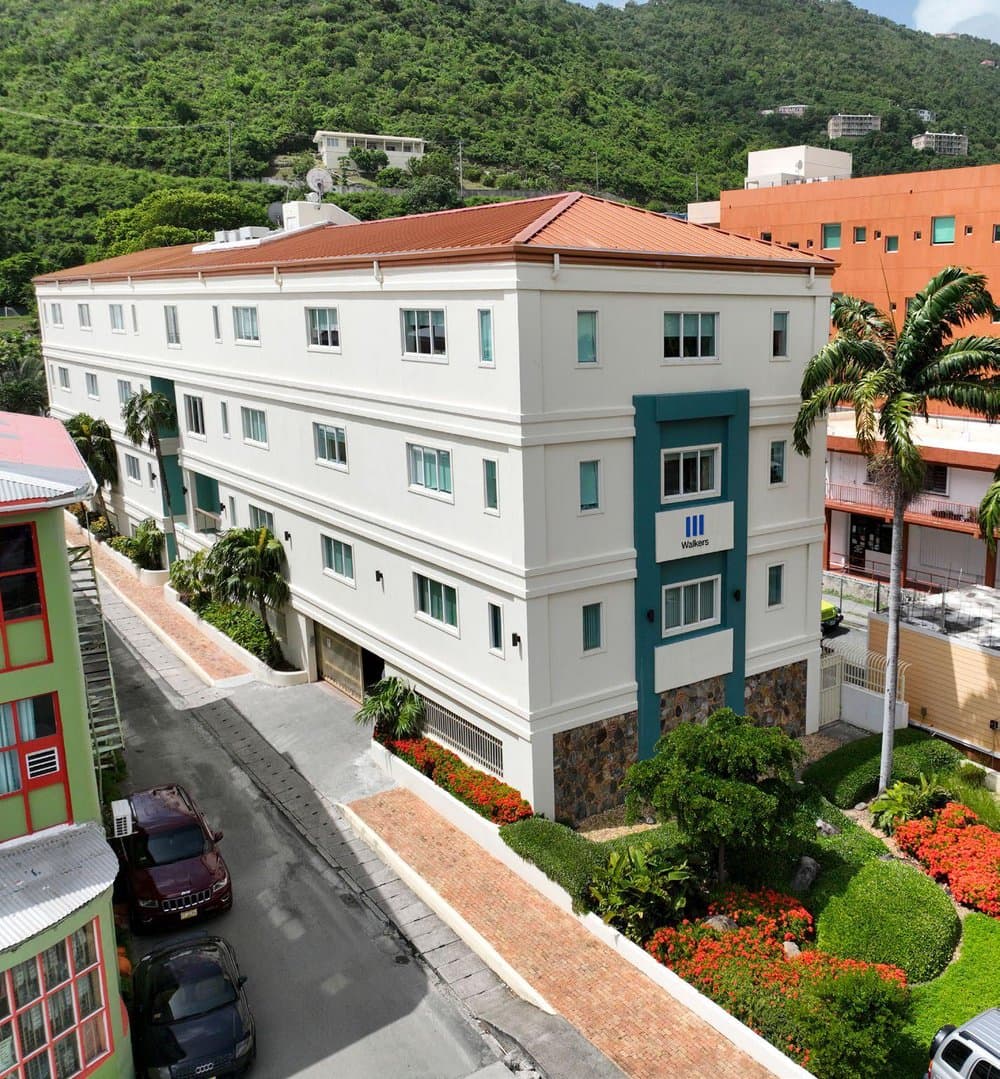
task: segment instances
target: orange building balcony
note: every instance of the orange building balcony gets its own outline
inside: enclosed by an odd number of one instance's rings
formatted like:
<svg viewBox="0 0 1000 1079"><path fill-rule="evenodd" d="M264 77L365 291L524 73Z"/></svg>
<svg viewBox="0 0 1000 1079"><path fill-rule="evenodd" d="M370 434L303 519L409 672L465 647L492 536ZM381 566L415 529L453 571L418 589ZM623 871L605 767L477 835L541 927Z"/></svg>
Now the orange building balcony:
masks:
<svg viewBox="0 0 1000 1079"><path fill-rule="evenodd" d="M978 505L970 505L936 497L926 494L917 494L906 509L904 520L909 523L978 535ZM826 482L825 509L849 512L861 512L887 521L891 520L892 510L881 491L873 484L843 484Z"/></svg>

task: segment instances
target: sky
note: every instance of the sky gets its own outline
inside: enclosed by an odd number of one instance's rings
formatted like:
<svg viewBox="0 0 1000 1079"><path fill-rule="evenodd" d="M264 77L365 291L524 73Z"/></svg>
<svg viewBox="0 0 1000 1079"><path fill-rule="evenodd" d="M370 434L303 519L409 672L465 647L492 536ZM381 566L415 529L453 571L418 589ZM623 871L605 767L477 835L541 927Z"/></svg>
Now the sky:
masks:
<svg viewBox="0 0 1000 1079"><path fill-rule="evenodd" d="M1000 0L853 0L855 5L913 28L932 33L959 32L987 38L1000 44ZM623 7L626 0L604 0L614 6ZM578 0L588 6L595 6L598 0Z"/></svg>

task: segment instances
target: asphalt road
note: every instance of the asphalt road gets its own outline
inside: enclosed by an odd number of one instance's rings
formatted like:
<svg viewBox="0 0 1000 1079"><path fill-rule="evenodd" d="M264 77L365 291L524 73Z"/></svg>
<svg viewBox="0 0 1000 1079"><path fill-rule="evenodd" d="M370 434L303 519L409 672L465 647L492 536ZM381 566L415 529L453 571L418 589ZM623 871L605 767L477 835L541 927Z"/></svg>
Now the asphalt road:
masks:
<svg viewBox="0 0 1000 1079"><path fill-rule="evenodd" d="M355 1079L463 1079L494 1060L476 1030L393 935L343 886L335 872L313 852L214 740L186 712L175 710L131 654L109 633L121 710L126 726L128 789L138 789L166 782L181 782L196 798L212 826L225 832L221 846L234 883L233 911L202 924L203 930L225 936L237 951L257 1025L259 1051L253 1079L288 1079L292 1076ZM189 932L136 938L137 950Z"/></svg>

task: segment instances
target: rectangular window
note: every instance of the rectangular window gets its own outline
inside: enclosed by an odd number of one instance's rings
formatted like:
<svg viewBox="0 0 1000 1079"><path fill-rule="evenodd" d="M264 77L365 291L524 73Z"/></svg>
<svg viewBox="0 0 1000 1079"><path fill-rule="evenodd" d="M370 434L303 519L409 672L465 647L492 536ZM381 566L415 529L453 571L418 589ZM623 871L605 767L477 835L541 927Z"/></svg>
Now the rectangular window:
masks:
<svg viewBox="0 0 1000 1079"><path fill-rule="evenodd" d="M481 366L494 366L494 352L492 311L488 309L480 309L477 314L478 320L479 342L479 362Z"/></svg>
<svg viewBox="0 0 1000 1079"><path fill-rule="evenodd" d="M248 511L250 526L255 529L265 528L274 533L274 518L272 513L256 506L252 504L248 504Z"/></svg>
<svg viewBox="0 0 1000 1079"><path fill-rule="evenodd" d="M60 303L52 303L50 306L50 312L52 323L54 327L63 327L63 317Z"/></svg>
<svg viewBox="0 0 1000 1079"><path fill-rule="evenodd" d="M42 616L42 588L35 545L35 533L32 525L26 523L0 527L0 623ZM0 660L3 660L2 643L2 633L0 633Z"/></svg>
<svg viewBox="0 0 1000 1079"><path fill-rule="evenodd" d="M126 453L124 456L125 460L126 472L128 478L137 483L141 483L141 468L139 458L131 454Z"/></svg>
<svg viewBox="0 0 1000 1079"><path fill-rule="evenodd" d="M450 452L431 448L407 444L408 455L409 481L411 487L417 487L446 494L452 494L452 482Z"/></svg>
<svg viewBox="0 0 1000 1079"><path fill-rule="evenodd" d="M598 363L597 340L597 312L592 310L577 311L577 364L594 364Z"/></svg>
<svg viewBox="0 0 1000 1079"><path fill-rule="evenodd" d="M769 485L774 486L784 484L786 480L786 440L771 440L769 450Z"/></svg>
<svg viewBox="0 0 1000 1079"><path fill-rule="evenodd" d="M931 223L931 244L950 244L955 242L955 220L954 216L944 216L942 217L933 217Z"/></svg>
<svg viewBox="0 0 1000 1079"><path fill-rule="evenodd" d="M446 356L445 314L443 309L405 309L401 311L404 354L416 356Z"/></svg>
<svg viewBox="0 0 1000 1079"><path fill-rule="evenodd" d="M924 466L924 476L922 486L923 490L929 493L944 495L948 495L948 469L946 465L929 463Z"/></svg>
<svg viewBox="0 0 1000 1079"><path fill-rule="evenodd" d="M70 390L70 377L68 368L61 366L58 369L58 379L60 388L64 390Z"/></svg>
<svg viewBox="0 0 1000 1079"><path fill-rule="evenodd" d="M260 339L259 334L257 308L248 306L233 306L234 337L237 342L248 343L259 343Z"/></svg>
<svg viewBox="0 0 1000 1079"><path fill-rule="evenodd" d="M85 372L85 380L87 396L93 399L99 399L99 391L98 378L96 374L92 372Z"/></svg>
<svg viewBox="0 0 1000 1079"><path fill-rule="evenodd" d="M583 605L582 610L582 647L584 653L600 650L603 644L602 619L602 605L600 602Z"/></svg>
<svg viewBox="0 0 1000 1079"><path fill-rule="evenodd" d="M125 406L133 395L132 390L132 386L130 380L118 379L117 384L118 400L120 405Z"/></svg>
<svg viewBox="0 0 1000 1079"><path fill-rule="evenodd" d="M242 405L241 410L242 431L244 441L267 446L268 440L266 414L264 410L249 408Z"/></svg>
<svg viewBox="0 0 1000 1079"><path fill-rule="evenodd" d="M337 576L349 581L354 582L353 546L326 535L322 536L323 560L324 568Z"/></svg>
<svg viewBox="0 0 1000 1079"><path fill-rule="evenodd" d="M317 348L340 348L340 340L338 310L334 308L306 308L308 341L309 346Z"/></svg>
<svg viewBox="0 0 1000 1079"><path fill-rule="evenodd" d="M720 620L720 592L721 578L719 575L663 587L663 636L672 635L717 624Z"/></svg>
<svg viewBox="0 0 1000 1079"><path fill-rule="evenodd" d="M82 329L91 329L91 320L89 303L77 303L79 326Z"/></svg>
<svg viewBox="0 0 1000 1079"><path fill-rule="evenodd" d="M177 307L173 305L164 305L164 311L166 334L166 338L168 345L176 346L180 345L179 321L178 316Z"/></svg>
<svg viewBox="0 0 1000 1079"><path fill-rule="evenodd" d="M184 403L186 428L188 432L202 436L206 434L206 429L204 415L203 398L184 394Z"/></svg>
<svg viewBox="0 0 1000 1079"><path fill-rule="evenodd" d="M419 574L414 574L417 611L431 619L457 629L457 593L454 588Z"/></svg>
<svg viewBox="0 0 1000 1079"><path fill-rule="evenodd" d="M121 333L125 333L125 326L123 304L109 304L109 311L110 323L112 332Z"/></svg>
<svg viewBox="0 0 1000 1079"><path fill-rule="evenodd" d="M720 491L719 462L720 446L708 446L662 451L662 501L669 501L719 496Z"/></svg>
<svg viewBox="0 0 1000 1079"><path fill-rule="evenodd" d="M489 602L488 607L489 637L489 645L490 651L503 654L503 620L501 606Z"/></svg>
<svg viewBox="0 0 1000 1079"><path fill-rule="evenodd" d="M772 357L788 357L788 312L772 312Z"/></svg>
<svg viewBox="0 0 1000 1079"><path fill-rule="evenodd" d="M238 520L237 516L236 499L232 496L228 496L228 508L229 520L228 522L230 527L237 527Z"/></svg>
<svg viewBox="0 0 1000 1079"><path fill-rule="evenodd" d="M768 608L780 607L783 603L783 564L776 564L767 567L767 604Z"/></svg>
<svg viewBox="0 0 1000 1079"><path fill-rule="evenodd" d="M664 314L663 337L663 359L718 359L717 336L717 315L713 313L686 312L682 313L668 312Z"/></svg>
<svg viewBox="0 0 1000 1079"><path fill-rule="evenodd" d="M316 459L324 462L346 468L347 464L346 435L345 428L313 423Z"/></svg>
<svg viewBox="0 0 1000 1079"><path fill-rule="evenodd" d="M598 460L590 460L579 462L579 502L580 512L594 511L600 509L600 464Z"/></svg>
<svg viewBox="0 0 1000 1079"><path fill-rule="evenodd" d="M147 465L147 470L149 485L151 489L155 488L156 480L156 475L154 472L152 462ZM133 536L135 534L133 530Z"/></svg>
<svg viewBox="0 0 1000 1079"><path fill-rule="evenodd" d="M899 239L898 235L886 235L885 240L885 251L888 253L894 253L899 251Z"/></svg>
<svg viewBox="0 0 1000 1079"><path fill-rule="evenodd" d="M866 243L867 237L867 229L863 226L856 226L853 231L854 243L857 244L862 244Z"/></svg>
<svg viewBox="0 0 1000 1079"><path fill-rule="evenodd" d="M1000 224L993 224L993 243L1000 243ZM53 305L54 307L59 305ZM53 315L53 319L56 317Z"/></svg>
<svg viewBox="0 0 1000 1079"><path fill-rule="evenodd" d="M228 406L226 402L220 402L220 414L222 433L224 437L230 437Z"/></svg>
<svg viewBox="0 0 1000 1079"><path fill-rule="evenodd" d="M137 309L137 305L133 304L131 306L131 312L132 330L134 334L139 334L139 327Z"/></svg>
<svg viewBox="0 0 1000 1079"><path fill-rule="evenodd" d="M484 507L489 512L498 512L498 468L497 461L492 459L483 459Z"/></svg>
<svg viewBox="0 0 1000 1079"><path fill-rule="evenodd" d="M214 342L222 342L222 336L220 310L218 305L212 305L213 334Z"/></svg>
<svg viewBox="0 0 1000 1079"><path fill-rule="evenodd" d="M841 227L840 223L826 223L822 225L822 248L827 249L839 249L841 246Z"/></svg>

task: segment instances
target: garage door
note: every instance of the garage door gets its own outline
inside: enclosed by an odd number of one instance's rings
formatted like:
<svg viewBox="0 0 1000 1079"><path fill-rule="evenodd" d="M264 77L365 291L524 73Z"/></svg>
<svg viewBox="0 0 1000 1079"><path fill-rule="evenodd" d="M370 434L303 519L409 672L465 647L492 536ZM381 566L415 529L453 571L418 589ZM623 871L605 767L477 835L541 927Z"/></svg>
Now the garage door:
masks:
<svg viewBox="0 0 1000 1079"><path fill-rule="evenodd" d="M362 657L360 646L352 642L335 632L317 624L316 631L318 668L321 677L330 682L356 700L361 702L363 693Z"/></svg>

